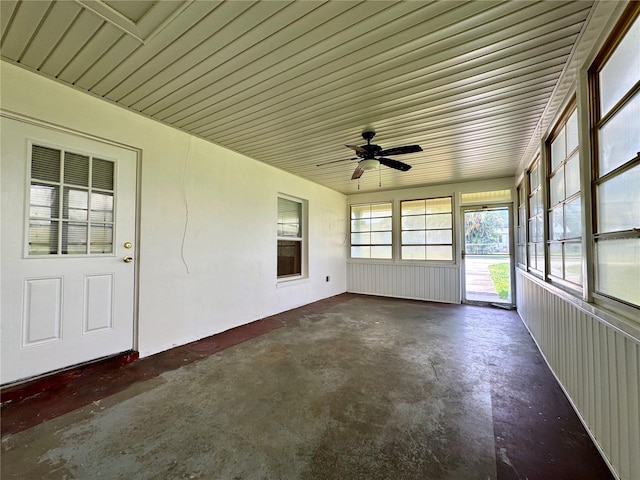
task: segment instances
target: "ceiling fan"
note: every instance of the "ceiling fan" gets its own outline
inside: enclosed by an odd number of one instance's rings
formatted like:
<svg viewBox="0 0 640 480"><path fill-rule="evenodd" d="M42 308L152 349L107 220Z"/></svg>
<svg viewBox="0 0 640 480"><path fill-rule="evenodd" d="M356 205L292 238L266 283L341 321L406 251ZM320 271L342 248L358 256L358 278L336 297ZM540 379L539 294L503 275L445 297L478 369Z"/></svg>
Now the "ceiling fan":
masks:
<svg viewBox="0 0 640 480"><path fill-rule="evenodd" d="M363 139L367 141L366 145L359 146L355 145L345 145L355 151L357 156L349 160L359 160L355 170L351 178L352 180L359 179L365 171L374 169L381 164L388 167L402 171L408 171L412 166L394 159L384 158L387 156L392 156L412 153L421 152L422 148L418 145L410 145L391 148L383 150L379 145L371 144L371 139L375 137L375 132L371 131L366 131L362 133ZM338 160L317 165L320 166L331 163L335 163L344 160Z"/></svg>

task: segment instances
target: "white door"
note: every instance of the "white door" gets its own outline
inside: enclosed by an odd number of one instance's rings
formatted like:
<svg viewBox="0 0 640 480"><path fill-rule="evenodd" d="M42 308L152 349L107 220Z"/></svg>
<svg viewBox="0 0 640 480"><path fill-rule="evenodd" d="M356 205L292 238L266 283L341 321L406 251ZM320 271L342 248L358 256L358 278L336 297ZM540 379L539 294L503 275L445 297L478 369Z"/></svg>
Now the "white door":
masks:
<svg viewBox="0 0 640 480"><path fill-rule="evenodd" d="M134 151L64 132L11 119L1 118L1 282L1 384L7 383L132 349L134 345L134 277L136 173L137 156Z"/></svg>

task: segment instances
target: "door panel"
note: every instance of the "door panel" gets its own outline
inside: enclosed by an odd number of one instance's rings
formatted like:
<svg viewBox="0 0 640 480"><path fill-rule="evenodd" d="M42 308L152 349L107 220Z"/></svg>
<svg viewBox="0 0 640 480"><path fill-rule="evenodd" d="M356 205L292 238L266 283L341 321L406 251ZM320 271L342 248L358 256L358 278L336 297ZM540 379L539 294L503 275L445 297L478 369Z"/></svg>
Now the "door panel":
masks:
<svg viewBox="0 0 640 480"><path fill-rule="evenodd" d="M132 349L134 345L134 304L135 264L122 261L125 256L133 256L134 248L125 248L125 243L135 241L136 155L134 151L64 132L11 119L1 118L2 150L2 205L1 282L2 384L7 383ZM31 159L41 151L52 153L49 159ZM60 165L56 167L56 152L60 152Z"/></svg>
<svg viewBox="0 0 640 480"><path fill-rule="evenodd" d="M463 252L464 288L464 301L487 303L497 303L512 304L512 271L513 265L510 246L511 234L509 206L498 206L489 208L463 208L464 236Z"/></svg>

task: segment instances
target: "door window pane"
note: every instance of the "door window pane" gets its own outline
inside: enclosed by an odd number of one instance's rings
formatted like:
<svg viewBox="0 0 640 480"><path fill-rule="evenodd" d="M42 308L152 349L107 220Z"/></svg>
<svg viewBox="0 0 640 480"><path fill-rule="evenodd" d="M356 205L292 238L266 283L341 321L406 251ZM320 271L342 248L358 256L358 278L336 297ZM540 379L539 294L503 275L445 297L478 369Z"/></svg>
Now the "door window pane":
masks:
<svg viewBox="0 0 640 480"><path fill-rule="evenodd" d="M58 218L59 204L58 193L59 195L59 187L55 186L38 184L32 184L30 188L30 218Z"/></svg>
<svg viewBox="0 0 640 480"><path fill-rule="evenodd" d="M61 150L53 149L36 145L32 145L31 168L31 177L34 179L59 183L60 181L60 166Z"/></svg>
<svg viewBox="0 0 640 480"><path fill-rule="evenodd" d="M86 223L80 223L64 222L62 225L62 244L61 253L66 254L87 254L87 235L88 227Z"/></svg>
<svg viewBox="0 0 640 480"><path fill-rule="evenodd" d="M65 152L64 159L64 183L88 187L89 169L89 157L82 155L69 152Z"/></svg>
<svg viewBox="0 0 640 480"><path fill-rule="evenodd" d="M91 239L90 246L91 253L98 254L113 253L113 224L91 224Z"/></svg>
<svg viewBox="0 0 640 480"><path fill-rule="evenodd" d="M29 225L28 250L29 255L46 255L57 254L58 242L58 234L59 222L57 221L45 220L31 220Z"/></svg>
<svg viewBox="0 0 640 480"><path fill-rule="evenodd" d="M64 187L63 210L63 218L66 219L78 221L86 221L88 212L88 191L75 189L76 188Z"/></svg>
<svg viewBox="0 0 640 480"><path fill-rule="evenodd" d="M113 209L113 194L109 193L92 193L91 198L91 220L101 222L114 222Z"/></svg>
<svg viewBox="0 0 640 480"><path fill-rule="evenodd" d="M108 190L114 190L114 162L95 158L94 157L92 167L92 187L94 188Z"/></svg>

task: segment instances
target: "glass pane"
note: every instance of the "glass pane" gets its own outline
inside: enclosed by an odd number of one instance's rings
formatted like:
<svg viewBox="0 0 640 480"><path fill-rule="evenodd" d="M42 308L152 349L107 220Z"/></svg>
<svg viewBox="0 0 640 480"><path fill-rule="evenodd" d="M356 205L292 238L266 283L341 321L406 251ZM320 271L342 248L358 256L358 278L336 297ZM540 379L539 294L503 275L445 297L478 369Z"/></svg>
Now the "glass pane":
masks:
<svg viewBox="0 0 640 480"><path fill-rule="evenodd" d="M445 197L443 198L428 199L424 202L426 202L426 213L436 213L451 212L452 209L451 204L451 197Z"/></svg>
<svg viewBox="0 0 640 480"><path fill-rule="evenodd" d="M566 144L567 155L574 151L579 145L578 127L577 114L577 110L574 111L569 118L566 125L566 129L567 145Z"/></svg>
<svg viewBox="0 0 640 480"><path fill-rule="evenodd" d="M380 218L371 218L371 231L383 231L392 229L392 219L389 217L384 217Z"/></svg>
<svg viewBox="0 0 640 480"><path fill-rule="evenodd" d="M582 284L582 247L580 243L572 242L564 243L564 255L565 259L564 268L564 278L567 280L580 285Z"/></svg>
<svg viewBox="0 0 640 480"><path fill-rule="evenodd" d="M564 229L563 206L561 205L551 211L549 225L550 233L550 239L555 240L561 240L564 236Z"/></svg>
<svg viewBox="0 0 640 480"><path fill-rule="evenodd" d="M392 259L392 246L372 246L371 249L371 258L386 259Z"/></svg>
<svg viewBox="0 0 640 480"><path fill-rule="evenodd" d="M560 168L556 173L550 180L550 200L551 206L553 206L565 199L564 186L564 168Z"/></svg>
<svg viewBox="0 0 640 480"><path fill-rule="evenodd" d="M351 206L351 219L355 219L370 218L371 212L370 205L359 205L357 206Z"/></svg>
<svg viewBox="0 0 640 480"><path fill-rule="evenodd" d="M101 222L114 222L113 211L113 194L101 193L92 193L91 198L91 220Z"/></svg>
<svg viewBox="0 0 640 480"><path fill-rule="evenodd" d="M101 253L112 253L113 249L112 247L113 243L113 225L109 224L91 224L91 232L90 253L94 254Z"/></svg>
<svg viewBox="0 0 640 480"><path fill-rule="evenodd" d="M538 242L542 242L543 240L543 223L542 216L538 216L535 218L536 228L536 234L535 241Z"/></svg>
<svg viewBox="0 0 640 480"><path fill-rule="evenodd" d="M402 217L401 221L403 230L420 230L418 229L424 230L426 226L425 214L416 216Z"/></svg>
<svg viewBox="0 0 640 480"><path fill-rule="evenodd" d="M438 214L436 215L428 215L426 218L426 228L430 229L451 228L452 226L452 214Z"/></svg>
<svg viewBox="0 0 640 480"><path fill-rule="evenodd" d="M530 201L530 215L533 216L538 215L536 214L541 213L538 210L539 204L538 199L539 195L539 192L536 192L531 196Z"/></svg>
<svg viewBox="0 0 640 480"><path fill-rule="evenodd" d="M565 227L564 238L580 238L582 235L581 210L581 198L577 196L577 198L565 204Z"/></svg>
<svg viewBox="0 0 640 480"><path fill-rule="evenodd" d="M301 238L302 203L282 198L278 198L278 236L293 237Z"/></svg>
<svg viewBox="0 0 640 480"><path fill-rule="evenodd" d="M567 161L564 169L565 177L566 192L565 193L566 197L565 198L569 197L580 190L580 175L579 156L577 152L571 159Z"/></svg>
<svg viewBox="0 0 640 480"><path fill-rule="evenodd" d="M414 201L405 201L401 203L401 215L417 215L426 213L425 200L418 200Z"/></svg>
<svg viewBox="0 0 640 480"><path fill-rule="evenodd" d="M64 183L88 187L89 163L89 157L69 152L65 152L64 159Z"/></svg>
<svg viewBox="0 0 640 480"><path fill-rule="evenodd" d="M114 163L110 161L98 159L93 159L92 170L92 187L101 189L110 190L114 190Z"/></svg>
<svg viewBox="0 0 640 480"><path fill-rule="evenodd" d="M60 181L60 164L61 152L62 151L40 146L34 145L32 146L31 169L31 178L59 183Z"/></svg>
<svg viewBox="0 0 640 480"><path fill-rule="evenodd" d="M535 190L540 184L539 171L539 169L537 165L531 170L530 175L530 191L531 191Z"/></svg>
<svg viewBox="0 0 640 480"><path fill-rule="evenodd" d="M370 219L360 219L358 220L352 220L351 223L351 231L354 232L369 232L371 229Z"/></svg>
<svg viewBox="0 0 640 480"><path fill-rule="evenodd" d="M452 244L452 230L430 230L426 232L427 234L427 244Z"/></svg>
<svg viewBox="0 0 640 480"><path fill-rule="evenodd" d="M601 110L603 115L607 113L632 87L640 78L640 50L637 45L640 45L640 18L637 18L630 29L600 72Z"/></svg>
<svg viewBox="0 0 640 480"><path fill-rule="evenodd" d="M537 222L536 224L535 218L529 220L529 226L528 230L529 234L529 241L532 242L536 240L537 234L536 230Z"/></svg>
<svg viewBox="0 0 640 480"><path fill-rule="evenodd" d="M59 202L58 196L59 194L59 187L46 185L32 184L30 188L30 217L47 218L58 218Z"/></svg>
<svg viewBox="0 0 640 480"><path fill-rule="evenodd" d="M351 236L351 244L354 245L369 245L371 242L371 234L369 233L352 233Z"/></svg>
<svg viewBox="0 0 640 480"><path fill-rule="evenodd" d="M68 187L64 187L63 210L63 218L71 220L81 220L79 221L87 220L88 210L88 192L85 190L80 190Z"/></svg>
<svg viewBox="0 0 640 480"><path fill-rule="evenodd" d="M426 242L426 232L423 230L419 231L402 231L402 244L413 244L424 245Z"/></svg>
<svg viewBox="0 0 640 480"><path fill-rule="evenodd" d="M351 249L351 257L354 258L370 258L371 254L371 247L367 246L352 246Z"/></svg>
<svg viewBox="0 0 640 480"><path fill-rule="evenodd" d="M391 217L392 213L391 208L391 203L383 203L381 204L375 204L371 205L371 217Z"/></svg>
<svg viewBox="0 0 640 480"><path fill-rule="evenodd" d="M601 176L615 169L635 157L640 150L640 93L636 93L632 100L619 112L605 124L599 132L600 136L599 141L600 145L599 166L599 171Z"/></svg>
<svg viewBox="0 0 640 480"><path fill-rule="evenodd" d="M528 259L528 265L530 268L537 269L536 262L535 245L533 244L529 244Z"/></svg>
<svg viewBox="0 0 640 480"><path fill-rule="evenodd" d="M563 278L563 271L562 248L562 243L550 243L549 248L550 274L559 278Z"/></svg>
<svg viewBox="0 0 640 480"><path fill-rule="evenodd" d="M391 245L392 241L392 235L390 231L388 232L373 232L371 235L371 243L379 245Z"/></svg>
<svg viewBox="0 0 640 480"><path fill-rule="evenodd" d="M597 257L597 290L603 293L635 305L640 306L640 238L633 238L629 239L609 240L600 240L596 243Z"/></svg>
<svg viewBox="0 0 640 480"><path fill-rule="evenodd" d="M552 171L556 169L564 160L566 156L565 128L564 127L558 136L551 144L551 161Z"/></svg>
<svg viewBox="0 0 640 480"><path fill-rule="evenodd" d="M424 246L402 246L402 250L401 255L403 259L408 260L406 259L422 260L426 259L426 254Z"/></svg>
<svg viewBox="0 0 640 480"><path fill-rule="evenodd" d="M427 246L427 260L452 260L452 247L448 246Z"/></svg>
<svg viewBox="0 0 640 480"><path fill-rule="evenodd" d="M44 255L57 254L58 238L58 230L59 222L55 221L37 220L31 220L29 227L29 255Z"/></svg>
<svg viewBox="0 0 640 480"><path fill-rule="evenodd" d="M300 241L278 240L277 255L277 276L280 277L301 275L302 258L301 251L302 242Z"/></svg>
<svg viewBox="0 0 640 480"><path fill-rule="evenodd" d="M87 224L81 223L76 223L66 222L62 224L62 240L61 253L66 254L87 254Z"/></svg>
<svg viewBox="0 0 640 480"><path fill-rule="evenodd" d="M598 233L631 229L640 226L640 184L640 164L598 186L597 194L598 202Z"/></svg>

